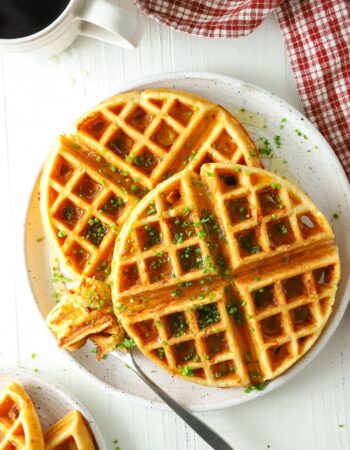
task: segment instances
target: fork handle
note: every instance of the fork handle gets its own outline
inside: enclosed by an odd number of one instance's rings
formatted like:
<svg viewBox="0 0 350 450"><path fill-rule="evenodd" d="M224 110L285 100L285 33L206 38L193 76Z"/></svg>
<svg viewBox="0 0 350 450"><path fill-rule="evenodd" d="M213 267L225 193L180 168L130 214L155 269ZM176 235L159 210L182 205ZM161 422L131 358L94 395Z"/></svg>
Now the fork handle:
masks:
<svg viewBox="0 0 350 450"><path fill-rule="evenodd" d="M211 447L216 450L235 450L211 428L205 423L191 413L172 398L162 389L156 384L143 372L134 359L132 352L130 352L131 359L133 363L130 367L173 411L180 417Z"/></svg>

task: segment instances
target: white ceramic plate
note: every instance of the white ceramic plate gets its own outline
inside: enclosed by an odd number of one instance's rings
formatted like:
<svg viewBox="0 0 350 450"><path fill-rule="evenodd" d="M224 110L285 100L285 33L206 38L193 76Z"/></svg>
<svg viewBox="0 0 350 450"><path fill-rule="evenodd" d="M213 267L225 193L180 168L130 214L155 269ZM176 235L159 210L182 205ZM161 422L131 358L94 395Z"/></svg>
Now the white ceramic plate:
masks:
<svg viewBox="0 0 350 450"><path fill-rule="evenodd" d="M100 431L96 423L86 408L74 398L60 387L55 385L50 382L21 370L16 371L0 371L0 393L5 386L11 382L17 382L23 386L35 405L43 430L45 431L71 411L76 409L80 410L84 417L87 421L93 434L98 450L108 450Z"/></svg>
<svg viewBox="0 0 350 450"><path fill-rule="evenodd" d="M183 404L195 411L219 409L248 401L270 392L291 378L310 362L319 353L335 330L345 311L350 295L349 276L350 266L350 241L348 237L350 218L350 195L348 182L341 166L330 147L314 126L301 114L291 106L274 95L254 86L232 78L213 74L199 73L181 73L156 76L123 86L118 91L159 87L176 88L196 93L222 105L236 114L246 127L259 146L262 139L267 139L272 147L274 158L265 160L266 166L300 185L310 196L333 224L342 264L342 277L332 315L326 328L315 346L296 364L285 374L272 381L264 391L246 394L239 388L225 390L198 386L172 377L141 356L140 359L143 367L166 391ZM54 303L50 298L49 249L43 242L39 246L35 239L43 234L38 206L36 185L29 207L26 224L25 248L27 265L31 286L41 314L45 318ZM89 345L70 356L79 366L97 378L109 388L139 403L161 407L160 401L141 381L119 362L110 357L97 364ZM333 219L335 213L339 218Z"/></svg>

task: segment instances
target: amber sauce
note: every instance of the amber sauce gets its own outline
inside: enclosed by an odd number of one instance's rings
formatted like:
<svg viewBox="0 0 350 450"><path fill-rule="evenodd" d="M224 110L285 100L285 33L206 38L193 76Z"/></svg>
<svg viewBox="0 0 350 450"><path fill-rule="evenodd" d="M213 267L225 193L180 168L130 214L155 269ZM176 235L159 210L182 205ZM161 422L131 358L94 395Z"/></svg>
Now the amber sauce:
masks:
<svg viewBox="0 0 350 450"><path fill-rule="evenodd" d="M281 319L279 315L277 316L272 316L267 318L260 321L260 325L262 330L263 335L267 338L272 338L281 335L282 331Z"/></svg>
<svg viewBox="0 0 350 450"><path fill-rule="evenodd" d="M220 333L219 333L211 335L206 338L206 346L207 354L211 357L223 352L228 349L228 347L226 337L224 332Z"/></svg>
<svg viewBox="0 0 350 450"><path fill-rule="evenodd" d="M272 365L272 369L274 370L278 367L279 367L282 362L290 355L289 347L290 343L286 343L279 346L272 347L269 349L269 353Z"/></svg>
<svg viewBox="0 0 350 450"><path fill-rule="evenodd" d="M322 289L330 284L332 280L332 266L328 266L330 267L324 267L313 271L313 275L316 288L316 289L318 293L322 291Z"/></svg>
<svg viewBox="0 0 350 450"><path fill-rule="evenodd" d="M197 173L199 173L201 169L201 167L205 164L213 163L216 162L210 155L206 153L199 161L192 166L194 171Z"/></svg>
<svg viewBox="0 0 350 450"><path fill-rule="evenodd" d="M226 130L223 130L218 138L212 146L227 158L231 159L236 151L237 149L237 145L231 136L228 134Z"/></svg>
<svg viewBox="0 0 350 450"><path fill-rule="evenodd" d="M115 195L111 195L101 208L102 211L110 216L114 219L116 220L121 214L125 205L124 201L116 196Z"/></svg>
<svg viewBox="0 0 350 450"><path fill-rule="evenodd" d="M169 209L173 208L181 203L182 199L182 194L180 188L174 187L171 190L161 195L163 204L165 209Z"/></svg>
<svg viewBox="0 0 350 450"><path fill-rule="evenodd" d="M278 190L268 187L258 193L258 198L262 213L264 215L270 214L279 210L283 208L282 200Z"/></svg>
<svg viewBox="0 0 350 450"><path fill-rule="evenodd" d="M166 327L168 337L178 337L186 333L188 329L188 326L185 315L182 313L175 313L165 317Z"/></svg>
<svg viewBox="0 0 350 450"><path fill-rule="evenodd" d="M121 291L125 290L135 285L139 280L139 274L138 269L136 264L130 264L132 265L123 266L121 270Z"/></svg>
<svg viewBox="0 0 350 450"><path fill-rule="evenodd" d="M212 372L215 378L220 379L218 378L223 378L231 374L235 369L233 361L225 361L212 365L211 368Z"/></svg>
<svg viewBox="0 0 350 450"><path fill-rule="evenodd" d="M136 231L137 235L140 246L142 250L147 250L152 247L161 243L162 239L159 222L149 224L139 227Z"/></svg>
<svg viewBox="0 0 350 450"><path fill-rule="evenodd" d="M109 107L109 110L114 114L118 116L121 112L124 109L125 105L126 104L123 103L119 104Z"/></svg>
<svg viewBox="0 0 350 450"><path fill-rule="evenodd" d="M11 407L8 410L7 415L8 419L12 422L15 422L16 420L19 416L20 415L20 411L18 407L14 402Z"/></svg>
<svg viewBox="0 0 350 450"><path fill-rule="evenodd" d="M103 186L97 183L91 178L86 174L85 174L78 184L75 190L75 194L85 199L88 203L92 203L93 201L97 196L103 188Z"/></svg>
<svg viewBox="0 0 350 450"><path fill-rule="evenodd" d="M273 286L266 286L257 290L252 293L255 307L257 311L260 311L267 307L274 305L278 304L277 303L274 296Z"/></svg>
<svg viewBox="0 0 350 450"><path fill-rule="evenodd" d="M104 117L101 113L97 113L92 117L88 118L82 123L78 126L78 130L80 130L84 132L96 140L99 141L105 131L109 125L109 123Z"/></svg>
<svg viewBox="0 0 350 450"><path fill-rule="evenodd" d="M190 121L193 115L193 111L192 108L178 101L176 101L170 113L174 118L184 126L186 127Z"/></svg>
<svg viewBox="0 0 350 450"><path fill-rule="evenodd" d="M150 282L152 283L175 277L174 276L173 270L167 253L164 253L160 256L155 256L147 259L146 262L147 271L148 273Z"/></svg>
<svg viewBox="0 0 350 450"><path fill-rule="evenodd" d="M118 130L112 137L107 144L107 147L114 153L118 156L124 159L130 152L132 148L133 144L134 141L126 134L121 130Z"/></svg>
<svg viewBox="0 0 350 450"><path fill-rule="evenodd" d="M80 219L82 216L84 212L82 209L73 204L70 200L66 200L63 205L62 204L56 216L57 219L65 223L65 224L68 228L72 229Z"/></svg>
<svg viewBox="0 0 350 450"><path fill-rule="evenodd" d="M288 219L281 219L283 220L274 221L270 222L267 226L267 230L270 241L270 248L273 249L282 245L287 245L293 243L295 240L294 235L291 228L290 223Z"/></svg>
<svg viewBox="0 0 350 450"><path fill-rule="evenodd" d="M316 219L313 215L309 213L310 214L304 214L298 217L298 221L301 231L303 238L306 239L311 236L321 231L321 228L318 223Z"/></svg>
<svg viewBox="0 0 350 450"><path fill-rule="evenodd" d="M161 109L163 105L164 101L159 99L150 99L149 102L151 103L159 109Z"/></svg>
<svg viewBox="0 0 350 450"><path fill-rule="evenodd" d="M76 150L81 156L84 160L88 159L89 160L88 164L94 167L95 170L115 184L123 191L127 192L130 195L137 198L142 198L149 191L143 187L143 186L130 176L128 171L123 171L114 166L109 163L100 155L95 152L93 152L83 146L79 146Z"/></svg>
<svg viewBox="0 0 350 450"><path fill-rule="evenodd" d="M141 132L144 132L148 126L149 126L153 119L152 115L148 113L140 107L138 107L133 113L129 120L130 124Z"/></svg>
<svg viewBox="0 0 350 450"><path fill-rule="evenodd" d="M286 298L288 303L288 301L303 295L306 293L306 288L304 284L301 276L297 276L293 277L283 281L283 290Z"/></svg>
<svg viewBox="0 0 350 450"><path fill-rule="evenodd" d="M256 234L254 230L250 230L248 231L237 234L237 237L239 246L239 250L242 257L249 256L260 252L261 250Z"/></svg>
<svg viewBox="0 0 350 450"><path fill-rule="evenodd" d="M109 275L111 271L111 267L113 256L114 250L113 245L108 252L107 254L103 255L103 259L101 259L96 267L96 277L97 279L102 281Z"/></svg>
<svg viewBox="0 0 350 450"><path fill-rule="evenodd" d="M297 329L303 327L308 324L312 323L312 316L308 306L307 305L303 305L297 308L296 308L291 311L292 320L295 328Z"/></svg>
<svg viewBox="0 0 350 450"><path fill-rule="evenodd" d="M128 239L128 240L123 248L122 254L122 258L124 259L129 256L131 256L133 255L135 251L135 247L134 242L132 239Z"/></svg>
<svg viewBox="0 0 350 450"><path fill-rule="evenodd" d="M197 354L196 349L194 343L194 341L185 341L185 342L178 344L174 347L177 364L181 364L185 362L187 362L193 359Z"/></svg>
<svg viewBox="0 0 350 450"><path fill-rule="evenodd" d="M169 125L164 121L161 121L161 123L159 127L151 138L152 142L153 141L164 149L169 150L172 146L174 143L178 135L174 128Z"/></svg>
<svg viewBox="0 0 350 450"><path fill-rule="evenodd" d="M251 210L249 202L246 197L242 197L232 200L226 201L226 206L228 210L230 219L232 224L235 224L251 218Z"/></svg>
<svg viewBox="0 0 350 450"><path fill-rule="evenodd" d="M85 265L90 256L88 252L81 247L77 245L74 245L70 250L67 256L69 260L71 260L74 266L76 266L80 269L82 269Z"/></svg>
<svg viewBox="0 0 350 450"><path fill-rule="evenodd" d="M171 169L173 173L177 172L182 169L194 158L198 151L201 146L206 139L216 121L216 116L214 113L210 113L201 120L191 132L189 136L185 141L180 151L177 155L176 159L172 162Z"/></svg>
<svg viewBox="0 0 350 450"><path fill-rule="evenodd" d="M159 336L155 324L153 320L145 320L147 321L140 322L134 325L133 326L136 332L144 342L148 342L156 340Z"/></svg>
<svg viewBox="0 0 350 450"><path fill-rule="evenodd" d="M48 200L50 208L58 197L58 192L51 187L49 189Z"/></svg>
<svg viewBox="0 0 350 450"><path fill-rule="evenodd" d="M232 175L232 173L227 174L223 173L221 173L218 178L219 180L219 185L221 192L225 193L234 189L239 186L239 176L237 175Z"/></svg>
<svg viewBox="0 0 350 450"><path fill-rule="evenodd" d="M57 169L55 175L54 173L54 178L61 184L65 185L71 176L73 172L73 169L66 160L61 157L57 165Z"/></svg>
<svg viewBox="0 0 350 450"><path fill-rule="evenodd" d="M157 166L161 160L159 157L157 157L147 149L144 149L141 153L133 158L133 162L132 163L134 167L135 167L143 173L147 175L150 175Z"/></svg>
<svg viewBox="0 0 350 450"><path fill-rule="evenodd" d="M180 258L180 262L182 269L184 273L192 271L203 267L203 262L201 254L200 246L191 246L180 250L178 253Z"/></svg>
<svg viewBox="0 0 350 450"><path fill-rule="evenodd" d="M166 196L166 200L168 204L173 205L177 204L181 199L181 192L178 190L177 189L170 191Z"/></svg>
<svg viewBox="0 0 350 450"><path fill-rule="evenodd" d="M168 219L167 224L169 228L172 238L173 243L181 243L195 234L195 230L190 216L182 217L184 216L180 216L174 218Z"/></svg>

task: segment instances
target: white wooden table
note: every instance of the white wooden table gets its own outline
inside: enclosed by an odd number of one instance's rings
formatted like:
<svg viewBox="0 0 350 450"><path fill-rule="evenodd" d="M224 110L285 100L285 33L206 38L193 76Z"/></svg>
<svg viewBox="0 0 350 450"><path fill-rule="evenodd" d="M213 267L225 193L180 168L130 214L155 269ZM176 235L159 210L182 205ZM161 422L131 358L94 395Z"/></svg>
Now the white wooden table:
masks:
<svg viewBox="0 0 350 450"><path fill-rule="evenodd" d="M247 37L234 40L212 40L192 37L174 32L146 19L146 32L140 47L135 51L127 51L89 39L78 39L71 48L57 57L41 61L32 61L16 56L0 56L0 187L3 202L0 221L1 251L0 265L1 283L0 344L0 368L24 367L63 385L79 398L91 411L104 433L108 447L112 450L119 446L123 450L200 450L208 447L172 413L138 406L109 393L96 381L84 379L78 371L51 342L47 342L44 327L24 280L23 249L23 219L27 201L32 185L54 137L64 129L68 123L95 102L116 90L124 82L151 74L176 71L212 71L234 76L263 87L284 98L296 107L300 107L295 86L280 32L274 18L270 17L253 33ZM349 309L338 330L319 357L291 382L264 398L230 409L199 415L225 437L238 450L261 450L269 448L279 450L350 450L350 332ZM134 11L130 2L124 1L123 5ZM32 353L38 354L33 360Z"/></svg>

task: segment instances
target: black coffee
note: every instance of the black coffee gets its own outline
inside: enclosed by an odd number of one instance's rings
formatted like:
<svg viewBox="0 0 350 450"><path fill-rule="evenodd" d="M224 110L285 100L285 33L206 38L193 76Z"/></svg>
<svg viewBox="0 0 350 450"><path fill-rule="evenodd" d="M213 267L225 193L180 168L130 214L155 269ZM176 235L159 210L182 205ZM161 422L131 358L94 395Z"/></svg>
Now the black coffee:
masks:
<svg viewBox="0 0 350 450"><path fill-rule="evenodd" d="M68 4L70 0L0 0L0 39L10 39L28 36L37 32L43 29L52 23L64 10Z"/></svg>

